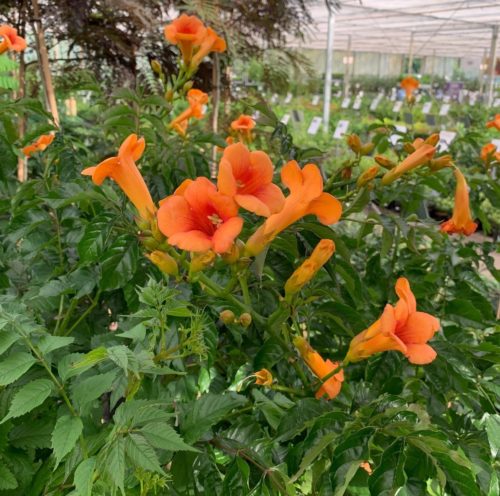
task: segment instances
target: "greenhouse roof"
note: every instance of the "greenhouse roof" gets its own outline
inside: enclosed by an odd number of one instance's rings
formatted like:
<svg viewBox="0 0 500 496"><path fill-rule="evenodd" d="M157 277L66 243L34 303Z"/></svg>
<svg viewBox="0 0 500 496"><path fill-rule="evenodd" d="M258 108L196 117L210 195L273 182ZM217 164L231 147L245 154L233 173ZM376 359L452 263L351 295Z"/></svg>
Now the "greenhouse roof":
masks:
<svg viewBox="0 0 500 496"><path fill-rule="evenodd" d="M409 53L412 35L414 57L429 55L460 57L482 57L490 48L493 26L500 26L500 0L341 0L339 9L335 9L334 42L334 50L346 50L348 46L348 38L351 37L351 50L358 51L393 53ZM325 2L313 2L310 9L314 22L304 40L293 40L291 46L306 48L325 48L327 39L328 9Z"/></svg>

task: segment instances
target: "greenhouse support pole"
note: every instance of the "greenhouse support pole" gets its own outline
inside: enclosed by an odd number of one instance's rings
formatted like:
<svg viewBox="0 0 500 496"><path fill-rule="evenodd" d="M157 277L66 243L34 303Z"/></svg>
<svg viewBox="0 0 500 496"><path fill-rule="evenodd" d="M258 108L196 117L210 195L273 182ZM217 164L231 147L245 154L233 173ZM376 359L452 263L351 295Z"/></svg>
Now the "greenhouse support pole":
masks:
<svg viewBox="0 0 500 496"><path fill-rule="evenodd" d="M56 99L49 64L49 60L47 48L45 41L38 0L32 0L34 19L34 25L36 37L37 49L42 79L47 102L55 124L59 128L59 117Z"/></svg>
<svg viewBox="0 0 500 496"><path fill-rule="evenodd" d="M332 81L333 55L333 47L334 25L335 20L333 11L329 8L327 40L325 72L324 94L323 115L323 130L326 134L329 128L330 108Z"/></svg>
<svg viewBox="0 0 500 496"><path fill-rule="evenodd" d="M351 65L351 61L353 66L354 61L351 50L351 35L348 35L347 55L345 59L344 82L344 89L343 94L344 98L348 97L350 92L350 87Z"/></svg>
<svg viewBox="0 0 500 496"><path fill-rule="evenodd" d="M408 61L408 74L411 75L413 74L413 68L414 48L414 31L411 31Z"/></svg>
<svg viewBox="0 0 500 496"><path fill-rule="evenodd" d="M212 72L212 104L213 108L212 113L212 132L215 134L218 130L218 122L220 102L220 58L218 53L214 53ZM210 167L211 178L215 179L217 176L217 165L216 161L217 155L217 146L214 146L212 150L212 163Z"/></svg>
<svg viewBox="0 0 500 496"><path fill-rule="evenodd" d="M495 75L496 57L496 52L498 37L498 26L494 26L492 29L492 34L490 52L489 57L488 80L487 106L491 106L493 102L494 90Z"/></svg>
<svg viewBox="0 0 500 496"><path fill-rule="evenodd" d="M484 81L486 73L487 63L488 58L487 54L487 50L485 47L483 57L481 61L480 68L480 78L479 95L484 96Z"/></svg>

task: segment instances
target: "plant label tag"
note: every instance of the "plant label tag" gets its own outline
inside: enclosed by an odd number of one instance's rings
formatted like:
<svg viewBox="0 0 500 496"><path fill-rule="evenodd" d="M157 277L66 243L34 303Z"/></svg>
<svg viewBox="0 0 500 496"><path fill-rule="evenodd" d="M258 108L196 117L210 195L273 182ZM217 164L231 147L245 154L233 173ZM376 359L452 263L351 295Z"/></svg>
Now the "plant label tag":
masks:
<svg viewBox="0 0 500 496"><path fill-rule="evenodd" d="M422 98L422 94L418 94L415 96L415 100L417 104L418 103L420 102Z"/></svg>
<svg viewBox="0 0 500 496"><path fill-rule="evenodd" d="M290 119L290 114L285 114L281 119L281 123L285 124L286 125L287 125Z"/></svg>
<svg viewBox="0 0 500 496"><path fill-rule="evenodd" d="M389 140L394 147L397 143L399 141L403 138L400 134L392 134L389 138ZM396 125L395 127L398 132L402 133L406 133L407 131L407 127L402 125Z"/></svg>
<svg viewBox="0 0 500 496"><path fill-rule="evenodd" d="M494 102L493 100L493 105L491 106L495 107L499 107L500 105L500 98L495 98Z"/></svg>
<svg viewBox="0 0 500 496"><path fill-rule="evenodd" d="M321 117L313 117L313 118L307 131L308 134L313 135L317 134L318 131L320 127L322 121Z"/></svg>
<svg viewBox="0 0 500 496"><path fill-rule="evenodd" d="M431 110L432 106L432 102L425 102L422 108L422 113L425 115L429 114Z"/></svg>
<svg viewBox="0 0 500 496"><path fill-rule="evenodd" d="M312 105L316 106L318 105L320 100L320 96L318 95L314 95L311 102L312 104Z"/></svg>
<svg viewBox="0 0 500 496"><path fill-rule="evenodd" d="M442 105L439 114L441 116L446 116L448 113L450 108L450 104L446 103Z"/></svg>
<svg viewBox="0 0 500 496"><path fill-rule="evenodd" d="M292 93L288 92L290 93L287 93L286 98L285 96L284 102L285 104L289 104L292 100Z"/></svg>
<svg viewBox="0 0 500 496"><path fill-rule="evenodd" d="M375 98L370 105L370 109L371 111L375 111L383 97L383 95L382 94L378 94Z"/></svg>
<svg viewBox="0 0 500 496"><path fill-rule="evenodd" d="M352 109L353 108L355 110L359 110L361 106L362 102L362 98L361 96L357 96L354 101Z"/></svg>
<svg viewBox="0 0 500 496"><path fill-rule="evenodd" d="M346 109L349 108L351 101L352 100L348 97L347 97L342 100L341 107L342 109Z"/></svg>
<svg viewBox="0 0 500 496"><path fill-rule="evenodd" d="M341 139L345 134L347 131L349 125L349 121L347 120L340 120L337 125L334 133L333 138L337 139Z"/></svg>
<svg viewBox="0 0 500 496"><path fill-rule="evenodd" d="M449 147L456 135L456 132L449 131L445 130L441 131L440 132L440 140L438 146L440 150L440 151L444 151L448 150Z"/></svg>
<svg viewBox="0 0 500 496"><path fill-rule="evenodd" d="M252 117L255 121L256 120L260 117L260 111L256 110L252 115Z"/></svg>
<svg viewBox="0 0 500 496"><path fill-rule="evenodd" d="M395 113L401 112L400 111L402 107L403 103L402 101L396 101L394 104L392 111Z"/></svg>
<svg viewBox="0 0 500 496"><path fill-rule="evenodd" d="M500 139L493 139L491 142L492 144L496 146L499 151L500 149Z"/></svg>
<svg viewBox="0 0 500 496"><path fill-rule="evenodd" d="M270 99L271 104L276 104L278 100L278 96L275 92Z"/></svg>

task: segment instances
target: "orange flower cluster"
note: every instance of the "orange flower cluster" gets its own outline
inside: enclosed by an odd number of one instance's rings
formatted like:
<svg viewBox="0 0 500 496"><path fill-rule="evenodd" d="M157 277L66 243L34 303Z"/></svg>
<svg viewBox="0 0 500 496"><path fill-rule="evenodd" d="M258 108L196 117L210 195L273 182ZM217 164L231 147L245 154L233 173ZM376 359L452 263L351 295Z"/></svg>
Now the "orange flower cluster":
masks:
<svg viewBox="0 0 500 496"><path fill-rule="evenodd" d="M25 39L17 35L17 29L5 24L0 26L0 55L10 50L19 52L25 50L27 46Z"/></svg>
<svg viewBox="0 0 500 496"><path fill-rule="evenodd" d="M486 125L487 128L494 128L500 131L500 114L496 114L493 120L487 122Z"/></svg>
<svg viewBox="0 0 500 496"><path fill-rule="evenodd" d="M396 292L400 299L394 307L387 304L380 318L368 328L353 338L346 356L344 363L360 361L374 354L385 351L394 350L403 353L411 363L420 365L432 362L436 357L436 352L427 343L440 328L439 320L429 314L417 311L415 297L406 278L399 278L396 283Z"/></svg>
<svg viewBox="0 0 500 496"><path fill-rule="evenodd" d="M500 162L500 153L497 149L494 143L488 143L482 147L480 155L481 160L485 163L487 169L491 163L497 161L495 162Z"/></svg>
<svg viewBox="0 0 500 496"><path fill-rule="evenodd" d="M188 124L190 118L201 119L204 114L204 106L208 101L208 95L202 91L197 89L190 89L187 94L188 108L185 110L170 123L170 127L177 131L181 136L185 136Z"/></svg>
<svg viewBox="0 0 500 496"><path fill-rule="evenodd" d="M33 153L44 151L52 142L56 136L53 134L47 134L41 136L33 143L23 148L22 151L26 157L31 157Z"/></svg>
<svg viewBox="0 0 500 496"><path fill-rule="evenodd" d="M179 47L185 67L196 68L201 62L205 56L212 52L223 52L227 49L225 40L218 36L214 30L205 26L202 21L195 16L191 16L183 14L164 28L164 35L167 41Z"/></svg>
<svg viewBox="0 0 500 496"><path fill-rule="evenodd" d="M252 131L255 127L256 123L254 119L249 115L241 114L236 120L232 121L231 125L231 129L238 135L239 139L245 143L250 143L252 140Z"/></svg>
<svg viewBox="0 0 500 496"><path fill-rule="evenodd" d="M412 102L413 97L413 93L419 88L420 84L418 80L410 76L407 76L402 80L400 84L401 88L405 91L407 100Z"/></svg>

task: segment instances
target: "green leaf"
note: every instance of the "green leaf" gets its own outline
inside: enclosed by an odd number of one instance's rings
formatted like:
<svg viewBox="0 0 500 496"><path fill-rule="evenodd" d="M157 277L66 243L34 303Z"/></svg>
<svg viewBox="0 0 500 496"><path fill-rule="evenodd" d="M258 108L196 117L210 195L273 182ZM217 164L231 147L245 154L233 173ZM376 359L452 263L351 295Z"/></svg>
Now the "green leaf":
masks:
<svg viewBox="0 0 500 496"><path fill-rule="evenodd" d="M276 339L271 337L267 340L263 344L255 356L254 361L254 369L259 370L263 368L271 369L277 362L283 358L283 351L279 343Z"/></svg>
<svg viewBox="0 0 500 496"><path fill-rule="evenodd" d="M19 338L19 335L13 331L7 331L3 330L1 331L0 332L0 354L1 354L8 350L12 344L16 342Z"/></svg>
<svg viewBox="0 0 500 496"><path fill-rule="evenodd" d="M97 375L84 379L73 387L72 394L73 399L80 409L97 399L107 391L111 390L112 384L116 376L117 372L116 370L103 374Z"/></svg>
<svg viewBox="0 0 500 496"><path fill-rule="evenodd" d="M187 405L187 413L181 426L184 437L187 443L193 443L199 439L215 424L224 418L230 412L234 409L240 407L245 404L247 400L242 396L233 393L222 395L218 395L210 393L201 397L197 400Z"/></svg>
<svg viewBox="0 0 500 496"><path fill-rule="evenodd" d="M0 386L5 386L10 384L15 381L30 369L32 365L37 361L30 353L22 352L14 352L0 362Z"/></svg>
<svg viewBox="0 0 500 496"><path fill-rule="evenodd" d="M78 253L82 263L90 263L99 261L104 250L105 242L109 232L111 223L110 218L102 215L96 217L86 226L84 234L78 244Z"/></svg>
<svg viewBox="0 0 500 496"><path fill-rule="evenodd" d="M126 346L122 345L117 345L119 346L114 346L107 349L108 358L125 371L126 374L128 367L128 355L130 351Z"/></svg>
<svg viewBox="0 0 500 496"><path fill-rule="evenodd" d="M396 439L383 453L380 462L376 469L368 480L371 494L376 494L382 496L392 496L396 494L399 488L405 485L407 480L404 468L406 459L405 452L405 443L404 439Z"/></svg>
<svg viewBox="0 0 500 496"><path fill-rule="evenodd" d="M125 451L127 456L133 464L146 470L164 474L164 472L160 466L158 458L153 448L146 440L143 436L135 433L132 433L125 438Z"/></svg>
<svg viewBox="0 0 500 496"><path fill-rule="evenodd" d="M170 451L191 451L198 452L197 449L185 443L177 432L168 424L158 422L156 423L149 423L142 428L141 432L147 440L153 447Z"/></svg>
<svg viewBox="0 0 500 496"><path fill-rule="evenodd" d="M67 454L73 449L77 441L83 430L83 424L81 418L75 416L65 415L58 418L52 436L52 447L56 460L56 467L64 457Z"/></svg>
<svg viewBox="0 0 500 496"><path fill-rule="evenodd" d="M38 348L42 353L44 355L73 343L75 338L71 337L56 336L50 335L44 335L40 340L38 344Z"/></svg>
<svg viewBox="0 0 500 496"><path fill-rule="evenodd" d="M500 450L500 414L485 414L485 423L487 435L491 450L492 457L495 459Z"/></svg>
<svg viewBox="0 0 500 496"><path fill-rule="evenodd" d="M122 235L115 240L113 244L102 256L102 274L100 284L101 290L110 290L117 289L125 285L134 275L136 268L138 256L137 239L127 235Z"/></svg>
<svg viewBox="0 0 500 496"><path fill-rule="evenodd" d="M18 483L16 479L11 471L7 466L0 462L0 490L9 490L18 488Z"/></svg>
<svg viewBox="0 0 500 496"><path fill-rule="evenodd" d="M53 383L47 379L37 379L23 386L14 396L7 415L0 423L2 423L9 419L21 416L29 412L43 403L51 393Z"/></svg>
<svg viewBox="0 0 500 496"><path fill-rule="evenodd" d="M143 426L149 423L167 422L172 416L172 414L166 411L166 404L158 401L142 400L132 400L123 403L118 407L115 413L114 418L116 425L130 428Z"/></svg>
<svg viewBox="0 0 500 496"><path fill-rule="evenodd" d="M9 434L9 440L11 445L17 448L25 449L34 448L50 448L51 444L51 436L54 426L54 420L50 418L45 417L40 419L20 423L13 427Z"/></svg>
<svg viewBox="0 0 500 496"><path fill-rule="evenodd" d="M92 496L92 491L94 476L94 472L96 464L96 457L92 457L82 461L76 469L74 476L74 483L78 496Z"/></svg>
<svg viewBox="0 0 500 496"><path fill-rule="evenodd" d="M124 485L125 473L125 440L121 437L119 437L108 447L103 465L107 474L114 485L120 489L122 494L125 495Z"/></svg>

